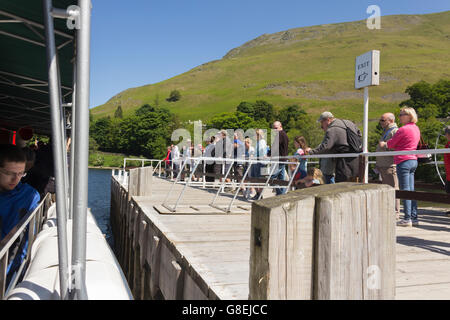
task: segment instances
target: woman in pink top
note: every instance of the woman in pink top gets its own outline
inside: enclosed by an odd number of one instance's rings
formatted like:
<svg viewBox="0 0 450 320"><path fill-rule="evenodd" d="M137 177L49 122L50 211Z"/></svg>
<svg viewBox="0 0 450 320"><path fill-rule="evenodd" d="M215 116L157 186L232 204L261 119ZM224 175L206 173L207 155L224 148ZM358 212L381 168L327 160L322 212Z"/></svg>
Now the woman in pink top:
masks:
<svg viewBox="0 0 450 320"><path fill-rule="evenodd" d="M390 140L386 142L380 141L380 148L385 146L396 151L409 151L416 150L420 139L420 131L416 124L417 122L417 114L413 108L405 107L400 110L400 121L403 125ZM399 155L394 157L394 163L396 164L400 190L414 191L414 175L418 164L417 159L417 155ZM419 225L417 213L417 201L413 200L403 200L404 208L404 219L398 222L397 225L407 227Z"/></svg>

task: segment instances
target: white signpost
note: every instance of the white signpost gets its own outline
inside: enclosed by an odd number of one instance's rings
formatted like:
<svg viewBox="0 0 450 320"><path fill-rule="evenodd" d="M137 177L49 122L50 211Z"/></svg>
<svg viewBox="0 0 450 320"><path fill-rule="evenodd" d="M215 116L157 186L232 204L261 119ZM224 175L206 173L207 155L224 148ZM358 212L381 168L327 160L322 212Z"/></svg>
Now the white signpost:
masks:
<svg viewBox="0 0 450 320"><path fill-rule="evenodd" d="M364 110L363 133L363 153L367 154L368 150L368 121L369 99L369 93L368 86L374 86L379 85L380 51L376 50L373 50L357 57L356 56L355 71L355 89L359 89L364 88ZM365 168L364 183L368 183L368 158L366 155L365 160Z"/></svg>

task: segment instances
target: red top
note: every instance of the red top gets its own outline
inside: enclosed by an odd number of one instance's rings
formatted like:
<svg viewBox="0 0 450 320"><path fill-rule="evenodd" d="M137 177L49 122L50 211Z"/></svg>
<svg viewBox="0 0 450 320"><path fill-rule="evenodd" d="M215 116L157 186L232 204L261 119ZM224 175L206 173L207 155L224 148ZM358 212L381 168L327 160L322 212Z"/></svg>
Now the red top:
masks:
<svg viewBox="0 0 450 320"><path fill-rule="evenodd" d="M419 143L420 137L420 130L415 123L410 122L410 123L403 125L395 134L391 139L387 141L387 147L396 151L409 151L416 150ZM402 155L394 156L394 163L398 164L407 160L417 160L417 155L411 154L413 155Z"/></svg>
<svg viewBox="0 0 450 320"><path fill-rule="evenodd" d="M446 175L446 180L449 181L450 181L450 153L446 153L445 155L444 153L444 160ZM450 141L446 144L445 148L450 148Z"/></svg>
<svg viewBox="0 0 450 320"><path fill-rule="evenodd" d="M171 163L170 162L170 157L171 151L169 150L167 154L165 159L164 160L166 163L167 164Z"/></svg>

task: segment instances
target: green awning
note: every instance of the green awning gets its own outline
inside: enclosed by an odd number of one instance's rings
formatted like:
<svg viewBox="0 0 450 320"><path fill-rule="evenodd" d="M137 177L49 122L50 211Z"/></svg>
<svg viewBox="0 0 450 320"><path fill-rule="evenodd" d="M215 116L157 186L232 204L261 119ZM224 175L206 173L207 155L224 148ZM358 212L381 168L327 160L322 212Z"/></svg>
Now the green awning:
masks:
<svg viewBox="0 0 450 320"><path fill-rule="evenodd" d="M32 126L37 133L46 134L51 133L51 124L48 89L48 79L43 10L42 0L1 0L0 7L0 127L12 130L16 130L24 126ZM53 19L55 28L55 39L58 50L63 103L70 103L72 99L72 82L75 32L67 27L67 21L63 19ZM70 5L76 5L78 1L70 0L53 0L53 7L66 10Z"/></svg>

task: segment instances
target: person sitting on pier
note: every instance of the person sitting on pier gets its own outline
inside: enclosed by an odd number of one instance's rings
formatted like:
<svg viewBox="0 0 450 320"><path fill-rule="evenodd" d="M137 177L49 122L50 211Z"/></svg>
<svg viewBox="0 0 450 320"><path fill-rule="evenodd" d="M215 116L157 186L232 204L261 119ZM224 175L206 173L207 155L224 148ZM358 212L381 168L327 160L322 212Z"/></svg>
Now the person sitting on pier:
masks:
<svg viewBox="0 0 450 320"><path fill-rule="evenodd" d="M0 240L8 235L24 216L31 212L38 206L40 199L39 193L31 186L20 181L22 177L26 175L25 168L27 159L25 154L19 147L11 145L0 145L0 225L1 235ZM9 249L9 258L7 270L7 282L8 284L12 276L19 268L26 254L28 242L25 231Z"/></svg>
<svg viewBox="0 0 450 320"><path fill-rule="evenodd" d="M323 177L321 170L315 167L309 167L307 170L307 176L302 179L295 181L296 188L301 188L310 187L318 185L324 184Z"/></svg>

